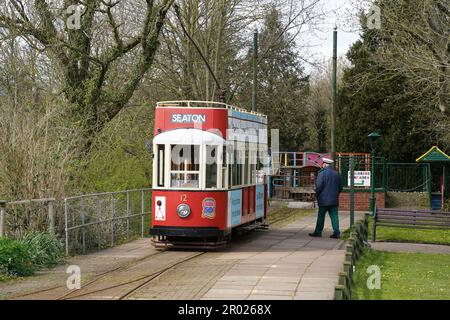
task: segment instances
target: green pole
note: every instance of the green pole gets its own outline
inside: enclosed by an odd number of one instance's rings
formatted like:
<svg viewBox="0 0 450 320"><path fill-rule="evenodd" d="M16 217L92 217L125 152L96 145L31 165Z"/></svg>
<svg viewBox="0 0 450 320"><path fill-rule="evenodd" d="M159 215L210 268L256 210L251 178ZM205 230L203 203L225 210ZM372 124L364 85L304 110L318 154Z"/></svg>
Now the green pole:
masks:
<svg viewBox="0 0 450 320"><path fill-rule="evenodd" d="M428 173L427 177L428 181L427 186L428 184L428 191L429 197L430 211L432 208L432 199L431 178L432 180L431 171L431 164L428 163L427 166Z"/></svg>
<svg viewBox="0 0 450 320"><path fill-rule="evenodd" d="M257 29L254 30L253 39L253 80L252 101L252 111L255 112L257 111L257 68L258 48L258 33Z"/></svg>
<svg viewBox="0 0 450 320"><path fill-rule="evenodd" d="M333 36L333 61L332 84L332 139L331 143L332 151L332 159L335 160L336 156L336 106L337 98L336 100L337 84L337 27L334 27Z"/></svg>
<svg viewBox="0 0 450 320"><path fill-rule="evenodd" d="M447 193L447 172L446 165L444 162L443 169L443 192L444 200L445 200Z"/></svg>
<svg viewBox="0 0 450 320"><path fill-rule="evenodd" d="M353 156L351 156L350 159L350 227L354 225L354 170L355 164Z"/></svg>
<svg viewBox="0 0 450 320"><path fill-rule="evenodd" d="M375 157L376 149L377 148L373 147L371 153L371 188L370 207L371 215L374 216L375 212Z"/></svg>

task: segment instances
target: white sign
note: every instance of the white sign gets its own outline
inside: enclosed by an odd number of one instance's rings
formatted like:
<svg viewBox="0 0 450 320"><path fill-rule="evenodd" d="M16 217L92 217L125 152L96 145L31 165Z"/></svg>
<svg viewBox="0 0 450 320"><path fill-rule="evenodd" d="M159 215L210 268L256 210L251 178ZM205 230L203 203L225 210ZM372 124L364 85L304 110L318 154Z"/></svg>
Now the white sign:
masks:
<svg viewBox="0 0 450 320"><path fill-rule="evenodd" d="M204 114L172 114L171 117L171 122L174 123L205 123L206 121L206 115Z"/></svg>
<svg viewBox="0 0 450 320"><path fill-rule="evenodd" d="M166 219L166 197L160 196L156 196L155 199L155 220L158 221L165 221Z"/></svg>
<svg viewBox="0 0 450 320"><path fill-rule="evenodd" d="M371 172L369 171L354 171L354 186L357 187L370 187L371 183ZM348 186L350 186L351 182L351 178L350 171L348 171Z"/></svg>

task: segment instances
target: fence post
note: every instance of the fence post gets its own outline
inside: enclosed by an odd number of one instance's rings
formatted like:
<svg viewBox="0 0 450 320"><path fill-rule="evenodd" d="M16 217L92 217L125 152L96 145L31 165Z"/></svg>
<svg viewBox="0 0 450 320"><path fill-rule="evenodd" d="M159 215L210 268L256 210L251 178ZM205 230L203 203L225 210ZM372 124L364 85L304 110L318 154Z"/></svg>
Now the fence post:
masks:
<svg viewBox="0 0 450 320"><path fill-rule="evenodd" d="M127 239L129 239L129 224L130 220L129 222L130 216L129 218L130 214L130 194L128 190L127 192L127 220L126 218L127 226Z"/></svg>
<svg viewBox="0 0 450 320"><path fill-rule="evenodd" d="M99 196L97 196L96 199L96 207L97 221L100 221L101 219L101 204ZM101 245L102 241L100 225L98 222L96 226L97 230L97 234L98 248L99 251L101 249Z"/></svg>
<svg viewBox="0 0 450 320"><path fill-rule="evenodd" d="M0 200L0 237L1 237L5 236L6 232L5 231L5 225L6 207L6 203L8 203L4 200Z"/></svg>
<svg viewBox="0 0 450 320"><path fill-rule="evenodd" d="M48 201L48 211L49 225L49 229L48 229L50 234L55 234L55 220L54 201L56 200L52 199Z"/></svg>
<svg viewBox="0 0 450 320"><path fill-rule="evenodd" d="M144 223L145 205L145 195L143 189L141 192L142 196L141 203L141 236L143 239L144 235Z"/></svg>
<svg viewBox="0 0 450 320"><path fill-rule="evenodd" d="M80 216L81 214L81 227L82 245L82 251L84 255L86 252L86 240L85 219L85 214L86 206L84 200L81 205L81 211Z"/></svg>
<svg viewBox="0 0 450 320"><path fill-rule="evenodd" d="M67 200L65 197L64 202L64 210L65 228L65 238L66 252L66 256L70 255L69 254L69 249L68 232L68 207Z"/></svg>
<svg viewBox="0 0 450 320"><path fill-rule="evenodd" d="M114 245L114 236L115 218L115 198L113 193L111 197L112 199L112 211L111 228L111 243L113 247Z"/></svg>

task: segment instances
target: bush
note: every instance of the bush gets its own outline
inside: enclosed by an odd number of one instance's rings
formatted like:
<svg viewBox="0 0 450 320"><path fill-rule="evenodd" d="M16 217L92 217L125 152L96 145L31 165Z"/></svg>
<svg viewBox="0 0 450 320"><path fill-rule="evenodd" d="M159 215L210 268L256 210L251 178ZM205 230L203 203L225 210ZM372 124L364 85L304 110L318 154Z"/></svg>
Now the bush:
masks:
<svg viewBox="0 0 450 320"><path fill-rule="evenodd" d="M33 263L36 268L50 267L62 262L64 259L64 253L63 244L54 235L47 233L43 233L33 232L25 235L22 241L26 246L29 253L33 259Z"/></svg>
<svg viewBox="0 0 450 320"><path fill-rule="evenodd" d="M5 238L0 238L0 274L6 275L14 275L23 276L30 275L34 272L34 267L32 257L25 244L19 241Z"/></svg>

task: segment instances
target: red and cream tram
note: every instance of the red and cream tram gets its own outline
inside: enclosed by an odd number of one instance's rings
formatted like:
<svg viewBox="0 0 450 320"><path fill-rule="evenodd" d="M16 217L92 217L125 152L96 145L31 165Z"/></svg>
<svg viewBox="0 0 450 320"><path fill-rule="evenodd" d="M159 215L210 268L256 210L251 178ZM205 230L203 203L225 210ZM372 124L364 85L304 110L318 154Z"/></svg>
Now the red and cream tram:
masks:
<svg viewBox="0 0 450 320"><path fill-rule="evenodd" d="M157 102L155 117L153 148L153 181L151 235L153 235L153 244L157 247L169 245L191 247L218 247L228 242L234 229L263 223L267 213L267 187L264 171L264 166L267 159L267 116L235 107L223 103L190 101Z"/></svg>

